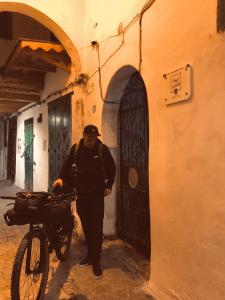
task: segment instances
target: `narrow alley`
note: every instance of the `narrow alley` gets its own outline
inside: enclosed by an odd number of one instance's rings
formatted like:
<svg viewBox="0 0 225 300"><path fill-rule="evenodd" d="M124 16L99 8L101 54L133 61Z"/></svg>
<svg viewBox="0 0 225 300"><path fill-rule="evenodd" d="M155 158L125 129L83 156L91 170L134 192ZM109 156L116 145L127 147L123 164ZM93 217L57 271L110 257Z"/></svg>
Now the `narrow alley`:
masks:
<svg viewBox="0 0 225 300"><path fill-rule="evenodd" d="M73 239L70 257L63 263L58 261L53 253L50 257L50 264L48 286L44 300L54 300L58 299L63 300L69 299L80 300L104 300L108 299L113 300L121 299L140 300L153 300L147 289L147 283L149 276L149 261L146 260L134 250L126 245L120 239L105 239L103 244L102 261L102 266L104 270L104 276L100 281L94 278L90 267L80 269L77 264L82 257L85 250L83 243ZM8 209L7 204L10 200L1 200L0 207L0 221L1 225L0 240L0 279L0 300L10 300L10 279L13 262L17 248L22 237L28 228L28 226L16 226L8 227L5 223L3 217L3 213ZM0 195L13 195L19 190L14 186L0 183Z"/></svg>
<svg viewBox="0 0 225 300"><path fill-rule="evenodd" d="M164 0L115 0L111 1L95 0L0 0L0 195L14 194L19 190L36 192L53 190L58 184L69 191L77 190L77 201L72 208L77 221L74 231L68 201L48 205L44 194L40 219L35 220L34 207L27 201L29 208L34 209L29 216L33 222L52 222L52 228L38 226L23 239L30 226L6 226L2 215L9 207L10 200L0 200L0 300L117 300L225 300L225 184L225 117L225 0ZM69 258L61 263L70 245L72 231L71 251ZM58 254L50 253L50 267L47 258L53 244ZM22 206L20 218L22 223L27 207ZM13 292L10 296L11 276L13 280ZM62 219L71 221L61 225ZM52 241L47 244L46 235ZM20 268L24 275L18 276ZM51 208L44 211L45 205Z"/></svg>

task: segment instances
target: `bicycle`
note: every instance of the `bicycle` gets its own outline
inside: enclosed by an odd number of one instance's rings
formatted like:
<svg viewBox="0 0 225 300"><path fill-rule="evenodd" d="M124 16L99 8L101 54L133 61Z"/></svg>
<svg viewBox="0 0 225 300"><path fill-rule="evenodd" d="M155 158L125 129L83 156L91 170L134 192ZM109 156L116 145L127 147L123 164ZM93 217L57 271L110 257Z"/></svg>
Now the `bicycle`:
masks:
<svg viewBox="0 0 225 300"><path fill-rule="evenodd" d="M22 239L17 251L13 265L11 279L11 300L39 300L43 299L47 285L49 270L49 254L54 250L58 259L64 261L68 258L70 251L72 235L72 230L75 222L69 223L55 224L51 224L47 222L43 223L39 223L30 221L29 230ZM71 209L71 202L75 199L71 198L76 195L73 193L59 195L51 193L46 193L46 197L50 197L55 201L59 201L63 199L67 199ZM0 198L14 200L18 197L0 196ZM6 223L10 221L4 216ZM71 220L73 220L72 214L70 209L71 216ZM32 193L28 192L30 196Z"/></svg>

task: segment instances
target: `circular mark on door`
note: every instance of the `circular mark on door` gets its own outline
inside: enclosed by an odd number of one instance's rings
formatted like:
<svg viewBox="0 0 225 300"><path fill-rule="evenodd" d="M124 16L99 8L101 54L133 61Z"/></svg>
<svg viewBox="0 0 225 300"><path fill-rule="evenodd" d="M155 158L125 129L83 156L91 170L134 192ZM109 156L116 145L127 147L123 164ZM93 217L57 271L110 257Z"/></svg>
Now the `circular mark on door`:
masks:
<svg viewBox="0 0 225 300"><path fill-rule="evenodd" d="M138 174L136 169L132 167L132 168L129 169L128 174L128 181L131 188L135 189L137 187L138 183Z"/></svg>

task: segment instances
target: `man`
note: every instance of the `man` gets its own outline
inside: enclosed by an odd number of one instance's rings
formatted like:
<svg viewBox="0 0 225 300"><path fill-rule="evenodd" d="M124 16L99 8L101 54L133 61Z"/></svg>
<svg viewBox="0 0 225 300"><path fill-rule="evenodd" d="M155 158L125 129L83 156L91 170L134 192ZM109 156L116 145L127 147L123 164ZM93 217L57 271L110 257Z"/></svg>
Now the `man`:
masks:
<svg viewBox="0 0 225 300"><path fill-rule="evenodd" d="M98 138L100 135L96 126L92 125L88 125L84 128L83 137L79 142L79 146L75 144L71 148L69 156L64 163L60 172L60 178L53 183L53 187L60 183L61 187L64 182L71 187L75 187L77 194L77 211L81 221L87 245L88 252L86 257L80 261L79 266L83 267L88 265L92 265L93 273L96 279L100 279L103 274L100 264L100 257L102 248L103 234L104 202L104 196L108 196L111 192L112 186L115 180L116 166L108 147L101 142ZM74 169L74 176L69 171L73 165Z"/></svg>

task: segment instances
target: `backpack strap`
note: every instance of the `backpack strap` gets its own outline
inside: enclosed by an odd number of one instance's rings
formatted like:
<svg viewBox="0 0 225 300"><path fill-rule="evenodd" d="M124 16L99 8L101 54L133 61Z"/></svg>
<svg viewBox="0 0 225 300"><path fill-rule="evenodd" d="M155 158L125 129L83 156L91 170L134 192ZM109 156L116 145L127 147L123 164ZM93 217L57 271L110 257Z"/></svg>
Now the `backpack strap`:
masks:
<svg viewBox="0 0 225 300"><path fill-rule="evenodd" d="M102 168L104 177L106 180L106 174L104 165L103 152L103 143L101 143L100 145L99 143L98 149L98 153L102 163Z"/></svg>
<svg viewBox="0 0 225 300"><path fill-rule="evenodd" d="M78 149L79 149L79 143L75 143L74 146L74 164L76 162Z"/></svg>
<svg viewBox="0 0 225 300"><path fill-rule="evenodd" d="M99 144L98 148L98 152L99 156L103 162L103 144L101 144L103 143Z"/></svg>
<svg viewBox="0 0 225 300"><path fill-rule="evenodd" d="M79 147L79 143L76 143L75 146L74 150L74 154L75 158L76 158Z"/></svg>

